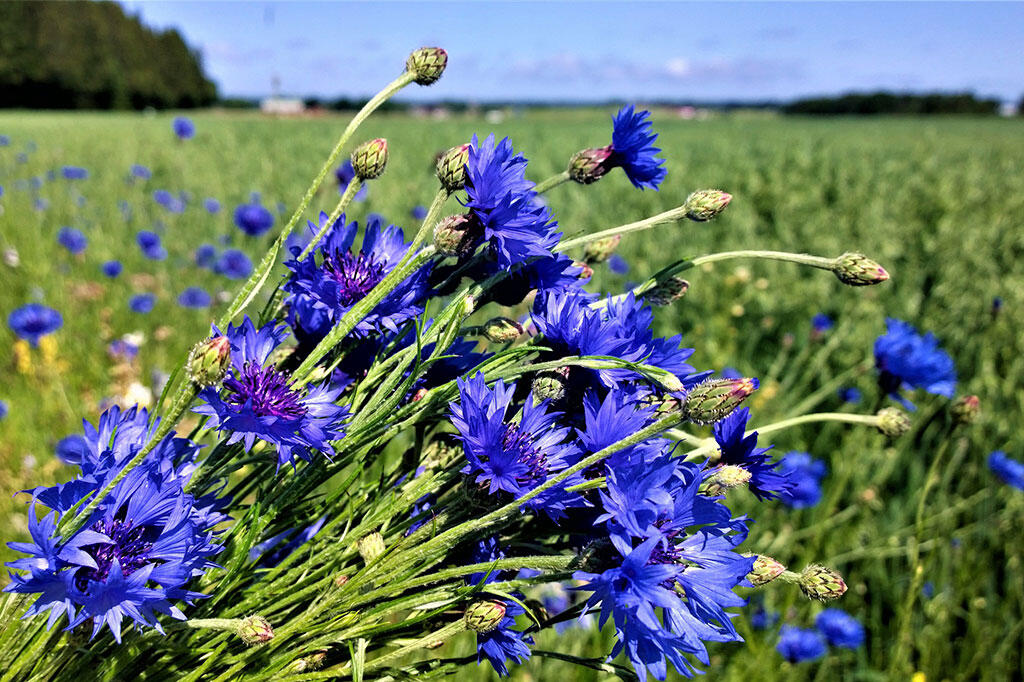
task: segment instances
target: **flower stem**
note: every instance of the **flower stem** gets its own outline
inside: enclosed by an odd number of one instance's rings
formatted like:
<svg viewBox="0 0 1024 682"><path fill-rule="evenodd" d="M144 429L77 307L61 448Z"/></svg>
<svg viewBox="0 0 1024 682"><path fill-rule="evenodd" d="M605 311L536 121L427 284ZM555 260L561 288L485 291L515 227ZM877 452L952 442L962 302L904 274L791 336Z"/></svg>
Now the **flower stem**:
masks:
<svg viewBox="0 0 1024 682"><path fill-rule="evenodd" d="M441 188L436 194L420 227L412 242L407 254L413 254L426 240L432 234L433 228L437 221L444 204L450 194L446 189Z"/></svg>
<svg viewBox="0 0 1024 682"><path fill-rule="evenodd" d="M563 251L595 241L606 238L649 229L662 224L676 222L685 217L687 210L684 206L680 206L642 220L622 225L560 242L556 250Z"/></svg>
<svg viewBox="0 0 1024 682"><path fill-rule="evenodd" d="M533 190L539 194L543 193L570 180L569 170L565 170L542 181L536 184Z"/></svg>
<svg viewBox="0 0 1024 682"><path fill-rule="evenodd" d="M413 651L432 645L437 642L443 642L467 629L465 621L460 619L407 645L378 658L368 663L365 668L366 671L374 670L383 667L393 661L401 658Z"/></svg>
<svg viewBox="0 0 1024 682"><path fill-rule="evenodd" d="M358 178L354 178L347 186L335 208L317 233L301 253L297 259L301 261L314 251L318 244L330 228L338 219L345 210L358 191L363 187L364 181Z"/></svg>

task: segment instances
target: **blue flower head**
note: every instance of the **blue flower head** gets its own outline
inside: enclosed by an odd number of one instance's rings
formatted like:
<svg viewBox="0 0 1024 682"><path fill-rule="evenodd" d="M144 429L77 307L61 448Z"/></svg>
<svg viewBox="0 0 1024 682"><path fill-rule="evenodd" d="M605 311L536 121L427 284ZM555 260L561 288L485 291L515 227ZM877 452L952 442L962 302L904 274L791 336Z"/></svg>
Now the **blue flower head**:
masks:
<svg viewBox="0 0 1024 682"><path fill-rule="evenodd" d="M63 166L61 169L61 174L64 179L71 180L80 180L89 178L89 173L87 169L81 167L71 166Z"/></svg>
<svg viewBox="0 0 1024 682"><path fill-rule="evenodd" d="M830 608L824 610L816 617L815 626L824 636L830 645L845 648L854 649L859 648L865 641L865 631L863 625L856 619L840 609Z"/></svg>
<svg viewBox="0 0 1024 682"><path fill-rule="evenodd" d="M71 227L62 227L58 233L58 242L71 253L76 255L82 253L86 249L88 242L87 238L81 231Z"/></svg>
<svg viewBox="0 0 1024 682"><path fill-rule="evenodd" d="M247 278L253 272L253 264L247 255L242 251L235 249L225 249L213 265L214 272L235 280Z"/></svg>
<svg viewBox="0 0 1024 682"><path fill-rule="evenodd" d="M132 295L129 300L129 309L133 312L140 314L147 314L153 310L156 300L156 295L149 293Z"/></svg>
<svg viewBox="0 0 1024 682"><path fill-rule="evenodd" d="M151 178L152 174L151 170L146 166L138 164L134 164L131 166L130 173L131 177L136 179L147 180Z"/></svg>
<svg viewBox="0 0 1024 682"><path fill-rule="evenodd" d="M720 464L738 466L748 471L751 475L748 487L759 500L773 499L789 487L787 478L777 471L778 462L772 462L768 452L773 446L757 448L757 431L745 435L746 426L749 416L749 409L745 407L734 411L713 426L713 435L721 451Z"/></svg>
<svg viewBox="0 0 1024 682"><path fill-rule="evenodd" d="M208 197L209 198L204 199L203 205L205 210L212 215L218 213L221 207L220 203L217 199Z"/></svg>
<svg viewBox="0 0 1024 682"><path fill-rule="evenodd" d="M289 310L288 319L300 341L316 341L324 337L352 306L365 297L404 257L410 245L405 241L403 231L394 225L383 226L376 219L368 223L359 251L355 252L352 247L358 228L357 222L346 224L342 215L327 232L316 251L298 261L303 246L296 242L291 248L294 258L285 264L293 272L283 287L287 294L285 302ZM423 312L423 300L426 296L429 267L424 267L403 281L378 304L353 330L353 336L361 337L388 332L397 332L399 327ZM310 236L315 235L330 217L321 212L318 226L309 223Z"/></svg>
<svg viewBox="0 0 1024 682"><path fill-rule="evenodd" d="M8 318L8 324L11 330L19 337L26 340L34 347L38 346L40 338L56 331L61 328L63 321L62 316L55 310L38 303L31 303L20 307L11 312Z"/></svg>
<svg viewBox="0 0 1024 682"><path fill-rule="evenodd" d="M112 279L117 277L121 274L123 267L120 261L114 260L104 262L101 266L101 270L105 276Z"/></svg>
<svg viewBox="0 0 1024 682"><path fill-rule="evenodd" d="M886 318L887 332L876 340L874 348L876 366L879 371L879 383L882 390L912 411L915 407L897 392L902 388L921 388L931 394L953 397L956 384L956 374L952 358L938 346L938 340L930 332L922 336L908 323L892 318Z"/></svg>
<svg viewBox="0 0 1024 682"><path fill-rule="evenodd" d="M212 301L210 294L200 287L188 287L182 291L177 300L178 304L183 307L190 308L202 308L209 307Z"/></svg>
<svg viewBox="0 0 1024 682"><path fill-rule="evenodd" d="M247 235L257 237L267 232L274 224L274 215L255 200L248 204L242 204L236 207L234 214L235 225Z"/></svg>
<svg viewBox="0 0 1024 682"><path fill-rule="evenodd" d="M157 233L146 230L140 230L136 236L136 241L142 253L147 259L154 260L164 260L167 256L167 252L162 246L160 237Z"/></svg>
<svg viewBox="0 0 1024 682"><path fill-rule="evenodd" d="M826 644L821 634L814 629L804 629L789 625L783 625L780 630L779 640L776 649L790 664L819 659L826 654Z"/></svg>
<svg viewBox="0 0 1024 682"><path fill-rule="evenodd" d="M652 123L648 120L649 111L634 112L632 104L622 108L613 118L613 130L610 161L614 165L621 166L632 184L639 189L649 188L657 190L668 172L661 166L666 162L656 156L661 150L652 144L658 136L651 132Z"/></svg>
<svg viewBox="0 0 1024 682"><path fill-rule="evenodd" d="M814 458L806 452L788 452L778 463L778 473L784 476L788 485L777 493L779 498L784 504L793 508L807 508L818 504L822 496L821 482L828 470L825 462Z"/></svg>
<svg viewBox="0 0 1024 682"><path fill-rule="evenodd" d="M507 601L501 601L505 606L505 615L495 629L485 632L477 632L478 665L485 656L496 672L502 677L508 676L507 660L511 659L518 663L526 661L530 656L530 650L528 645L533 644L533 639L521 631L515 629L515 617L525 613L524 609L515 602Z"/></svg>
<svg viewBox="0 0 1024 682"><path fill-rule="evenodd" d="M276 447L278 464L293 463L296 457L310 462L316 451L328 455L333 453L330 442L344 437L344 423L348 416L348 409L335 403L341 390L328 388L326 384L301 389L293 387L289 376L274 366L269 356L287 336L287 330L271 323L258 330L247 316L240 326L229 326L225 335L231 344L231 366L223 384L223 392L211 386L199 394L204 403L194 409L196 413L209 416L218 430L231 433L226 443L242 442L247 451L260 439Z"/></svg>
<svg viewBox="0 0 1024 682"><path fill-rule="evenodd" d="M195 135L195 126L191 119L181 116L172 119L172 129L175 135L181 140L190 139Z"/></svg>
<svg viewBox="0 0 1024 682"><path fill-rule="evenodd" d="M988 465L991 471L997 475L1003 482L1019 490L1024 490L1024 463L1017 461L1006 456L1005 452L1001 451L993 451L988 458Z"/></svg>
<svg viewBox="0 0 1024 682"><path fill-rule="evenodd" d="M826 332L834 327L834 322L827 314L821 313L817 313L812 318L811 322L813 331L819 334Z"/></svg>
<svg viewBox="0 0 1024 682"><path fill-rule="evenodd" d="M197 247L194 253L194 262L199 267L213 270L217 261L217 254L216 247L211 244L205 243Z"/></svg>

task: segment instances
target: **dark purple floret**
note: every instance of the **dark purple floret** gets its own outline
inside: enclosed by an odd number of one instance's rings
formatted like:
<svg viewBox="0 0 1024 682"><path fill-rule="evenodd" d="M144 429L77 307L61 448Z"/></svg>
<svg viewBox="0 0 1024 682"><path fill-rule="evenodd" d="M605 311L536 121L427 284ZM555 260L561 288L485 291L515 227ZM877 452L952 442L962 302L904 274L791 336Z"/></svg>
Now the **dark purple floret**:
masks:
<svg viewBox="0 0 1024 682"><path fill-rule="evenodd" d="M224 386L228 391L224 402L241 407L251 400L251 408L258 416L270 416L296 419L305 416L307 411L301 402L302 396L291 388L287 377L272 366L265 367L254 363L247 363L242 370L225 379Z"/></svg>
<svg viewBox="0 0 1024 682"><path fill-rule="evenodd" d="M273 214L259 203L255 202L239 205L234 212L234 221L237 227L250 236L259 236L265 233L273 226L274 220Z"/></svg>
<svg viewBox="0 0 1024 682"><path fill-rule="evenodd" d="M350 251L335 250L326 256L322 264L323 270L339 284L338 293L338 302L343 306L350 306L365 297L386 275L385 265L376 261L373 253L360 252L355 255Z"/></svg>
<svg viewBox="0 0 1024 682"><path fill-rule="evenodd" d="M86 591L90 581L105 581L115 560L119 562L123 575L127 576L153 561L148 555L153 546L152 539L160 533L153 533L145 526L134 526L130 520L114 519L99 519L91 529L107 536L114 542L85 545L81 549L92 556L98 568L82 567L76 574L75 583L79 590Z"/></svg>
<svg viewBox="0 0 1024 682"><path fill-rule="evenodd" d="M8 318L8 325L17 336L28 341L33 346L37 346L40 338L57 330L61 327L63 322L62 317L57 311L37 303L30 303L18 308L11 312Z"/></svg>

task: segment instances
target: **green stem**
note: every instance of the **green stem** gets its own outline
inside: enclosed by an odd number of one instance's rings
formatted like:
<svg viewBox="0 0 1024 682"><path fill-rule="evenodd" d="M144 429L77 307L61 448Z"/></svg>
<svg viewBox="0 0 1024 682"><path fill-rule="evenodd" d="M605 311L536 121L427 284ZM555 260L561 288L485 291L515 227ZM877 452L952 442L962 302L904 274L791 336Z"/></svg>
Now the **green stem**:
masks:
<svg viewBox="0 0 1024 682"><path fill-rule="evenodd" d="M355 177L347 186L335 208L316 234L298 257L299 262L304 260L309 254L313 252L320 241L345 210L356 194L365 184L363 180Z"/></svg>
<svg viewBox="0 0 1024 682"><path fill-rule="evenodd" d="M400 658L413 651L432 645L438 641L443 642L467 629L465 621L460 619L407 645L374 660L367 664L365 668L366 671L374 670L385 666L389 663Z"/></svg>
<svg viewBox="0 0 1024 682"><path fill-rule="evenodd" d="M565 170L546 179L535 185L534 191L541 194L570 180L570 175L568 170Z"/></svg>
<svg viewBox="0 0 1024 682"><path fill-rule="evenodd" d="M693 267L715 262L738 258L755 258L795 263L832 271L836 259L797 253L760 250L739 250L706 255L695 258L691 261Z"/></svg>
<svg viewBox="0 0 1024 682"><path fill-rule="evenodd" d="M441 210L450 194L442 187L436 194L420 227L412 242L412 246L408 249L406 259L412 256L433 232L434 227L438 220Z"/></svg>
<svg viewBox="0 0 1024 682"><path fill-rule="evenodd" d="M755 431L761 436L777 431L802 424L831 421L858 424L877 427L878 423L878 417L874 415L863 415L844 413L814 413L784 420L759 427L752 428L747 431L748 435ZM716 442L707 442L712 439L706 439L704 445L687 453L685 459L691 461L706 456L715 450L718 446ZM675 435L670 430L669 435Z"/></svg>
<svg viewBox="0 0 1024 682"><path fill-rule="evenodd" d="M676 222L685 217L687 211L684 206L680 206L642 220L626 224L589 234L562 241L557 247L556 251L565 251L571 248L602 239L648 229L664 224Z"/></svg>

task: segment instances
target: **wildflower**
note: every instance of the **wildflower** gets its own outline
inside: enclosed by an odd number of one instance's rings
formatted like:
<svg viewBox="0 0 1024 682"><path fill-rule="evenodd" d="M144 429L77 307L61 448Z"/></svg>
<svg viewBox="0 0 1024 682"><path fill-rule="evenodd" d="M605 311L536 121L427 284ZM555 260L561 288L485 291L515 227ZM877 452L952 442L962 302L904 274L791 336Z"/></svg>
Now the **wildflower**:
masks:
<svg viewBox="0 0 1024 682"><path fill-rule="evenodd" d="M334 404L341 391L328 389L327 384L301 389L293 388L288 375L274 366L270 359L271 354L281 343L287 334L286 328L268 324L258 330L247 316L240 326L229 326L225 335L231 343L231 368L223 381L224 393L208 387L199 394L205 404L193 409L196 413L209 416L218 430L231 433L226 443L243 442L246 449L250 451L258 438L276 447L278 464L294 463L295 456L310 462L314 451L329 455L333 452L329 442L344 437L343 424L348 415L347 408Z"/></svg>
<svg viewBox="0 0 1024 682"><path fill-rule="evenodd" d="M757 448L757 432L753 431L749 435L745 435L746 426L749 416L749 409L744 407L736 410L714 425L713 434L722 454L718 464L738 466L748 471L751 476L748 486L752 493L760 500L774 499L787 488L787 478L777 471L779 462L771 462L771 457L767 453L773 446Z"/></svg>
<svg viewBox="0 0 1024 682"><path fill-rule="evenodd" d="M0 421L6 418L9 412L9 408L7 402L3 400L0 400Z"/></svg>
<svg viewBox="0 0 1024 682"><path fill-rule="evenodd" d="M174 133L180 140L191 139L195 134L195 126L191 119L179 116L174 118L172 122L172 129Z"/></svg>
<svg viewBox="0 0 1024 682"><path fill-rule="evenodd" d="M250 203L237 206L234 213L234 224L247 235L257 237L265 233L273 226L274 218L271 212L254 200Z"/></svg>
<svg viewBox="0 0 1024 682"><path fill-rule="evenodd" d="M154 260L164 260L167 256L167 252L162 246L160 236L154 232L146 230L140 230L136 236L136 241L142 253L147 259Z"/></svg>
<svg viewBox="0 0 1024 682"><path fill-rule="evenodd" d="M126 336L115 340L110 343L107 348L107 352L110 357L116 361L123 362L129 362L135 359L139 350L138 344L131 339L132 335L126 335Z"/></svg>
<svg viewBox="0 0 1024 682"><path fill-rule="evenodd" d="M830 645L845 648L854 649L858 648L864 643L865 633L863 625L857 620L842 610L834 608L824 609L816 618L815 626L824 636Z"/></svg>
<svg viewBox="0 0 1024 682"><path fill-rule="evenodd" d="M143 180L147 180L151 178L152 173L150 169L145 166L138 164L133 164L130 169L130 173L131 177Z"/></svg>
<svg viewBox="0 0 1024 682"><path fill-rule="evenodd" d="M826 654L826 644L821 634L812 629L803 629L789 625L784 625L780 630L780 636L776 649L790 664L819 659Z"/></svg>
<svg viewBox="0 0 1024 682"><path fill-rule="evenodd" d="M787 452L778 465L778 472L786 477L788 488L779 491L778 496L783 503L793 508L803 508L815 506L822 498L821 481L827 473L827 466L823 461L815 459L805 452Z"/></svg>
<svg viewBox="0 0 1024 682"><path fill-rule="evenodd" d="M159 204L170 212L178 214L183 213L187 205L187 196L182 191L177 197L167 190L160 189L153 191L153 198L155 202Z"/></svg>
<svg viewBox="0 0 1024 682"><path fill-rule="evenodd" d="M993 451L988 458L988 466L1003 482L1011 486L1020 490L1024 490L1024 463L1017 461L1006 456L1005 452L1001 451Z"/></svg>
<svg viewBox="0 0 1024 682"><path fill-rule="evenodd" d="M188 287L182 291L177 300L178 304L183 307L190 308L204 308L209 306L212 300L209 294L201 287Z"/></svg>
<svg viewBox="0 0 1024 682"><path fill-rule="evenodd" d="M817 313L812 318L811 322L813 331L820 335L834 327L834 321L827 315L823 313Z"/></svg>
<svg viewBox="0 0 1024 682"><path fill-rule="evenodd" d="M414 75L414 81L420 85L431 85L441 77L447 65L447 53L444 49L436 47L424 47L410 53L405 65L406 71Z"/></svg>
<svg viewBox="0 0 1024 682"><path fill-rule="evenodd" d="M847 403L855 404L860 402L862 398L862 394L860 390L855 387L846 387L838 390L837 394L840 400Z"/></svg>
<svg viewBox="0 0 1024 682"><path fill-rule="evenodd" d="M31 303L20 307L11 312L8 318L8 326L17 336L29 342L32 347L38 347L40 338L50 334L60 329L63 323L62 316L55 310L37 303Z"/></svg>
<svg viewBox="0 0 1024 682"><path fill-rule="evenodd" d="M71 227L62 227L58 234L58 242L71 253L75 255L82 253L87 248L88 241L85 235L80 231Z"/></svg>
<svg viewBox="0 0 1024 682"><path fill-rule="evenodd" d="M613 118L613 130L610 162L613 166L620 166L635 187L657 189L667 173L663 167L664 161L656 156L661 150L652 144L658 135L651 133L651 123L648 119L649 111L634 112L634 106L630 105L621 109Z"/></svg>
<svg viewBox="0 0 1024 682"><path fill-rule="evenodd" d="M425 219L427 215L427 208L421 205L417 205L411 209L410 214L413 219L421 221Z"/></svg>
<svg viewBox="0 0 1024 682"><path fill-rule="evenodd" d="M55 454L63 463L77 465L84 461L88 456L88 450L89 446L84 436L80 434L72 434L61 439L55 446Z"/></svg>
<svg viewBox="0 0 1024 682"><path fill-rule="evenodd" d="M197 247L194 254L194 262L199 267L213 270L217 260L217 256L216 247L208 243L204 243Z"/></svg>
<svg viewBox="0 0 1024 682"><path fill-rule="evenodd" d="M71 180L77 180L86 179L89 177L89 173L87 169L81 167L71 166L63 166L61 169L61 174L64 179Z"/></svg>
<svg viewBox="0 0 1024 682"><path fill-rule="evenodd" d="M522 631L514 629L516 616L524 614L524 609L513 601L496 601L504 606L504 615L495 627L489 630L477 632L478 665L485 656L499 676L505 677L509 675L506 663L510 659L521 664L530 657L530 650L528 645L533 644L533 639Z"/></svg>
<svg viewBox="0 0 1024 682"><path fill-rule="evenodd" d="M220 203L217 199L213 198L205 198L203 204L205 210L212 215L218 213L221 207Z"/></svg>
<svg viewBox="0 0 1024 682"><path fill-rule="evenodd" d="M346 159L335 171L335 176L337 180L339 194L343 194L349 185L356 177L355 170L350 159ZM368 192L368 185L364 183L353 197L353 201L361 202L366 200Z"/></svg>
<svg viewBox="0 0 1024 682"><path fill-rule="evenodd" d="M133 295L129 300L129 307L131 311L141 314L148 314L154 307L156 300L156 295L149 293Z"/></svg>
<svg viewBox="0 0 1024 682"><path fill-rule="evenodd" d="M619 254L615 253L610 256L607 262L608 267L611 272L618 275L627 275L630 269L628 262Z"/></svg>
<svg viewBox="0 0 1024 682"><path fill-rule="evenodd" d="M253 265L248 256L244 253L236 249L227 249L221 253L220 257L216 261L213 267L213 271L231 279L244 279L252 273Z"/></svg>
<svg viewBox="0 0 1024 682"><path fill-rule="evenodd" d="M957 380L952 358L938 346L938 340L930 332L922 336L908 323L892 318L887 318L887 333L876 340L874 348L876 366L879 371L879 386L892 398L910 410L915 409L913 405L897 393L902 388L921 388L932 394L953 397Z"/></svg>
<svg viewBox="0 0 1024 682"><path fill-rule="evenodd" d="M112 279L117 277L121 274L123 267L120 261L115 260L111 260L103 263L101 266L102 273L107 277Z"/></svg>
<svg viewBox="0 0 1024 682"><path fill-rule="evenodd" d="M776 612L766 610L762 605L754 609L749 618L751 627L757 630L765 630L771 628L778 622L780 615Z"/></svg>
<svg viewBox="0 0 1024 682"><path fill-rule="evenodd" d="M360 251L353 253L352 246L358 227L355 221L346 225L343 214L329 229L316 251L299 260L302 249L297 245L292 247L293 260L285 262L292 273L283 288L287 293L288 319L300 341L319 340L358 302L364 298L405 256L409 247L400 228L390 225L384 228L378 220L368 222ZM424 312L422 302L427 292L428 267L422 268L400 283L358 323L352 333L359 338L375 333L396 332L400 326ZM318 226L323 227L330 216L321 212ZM320 229L310 222L310 234L316 234Z"/></svg>

